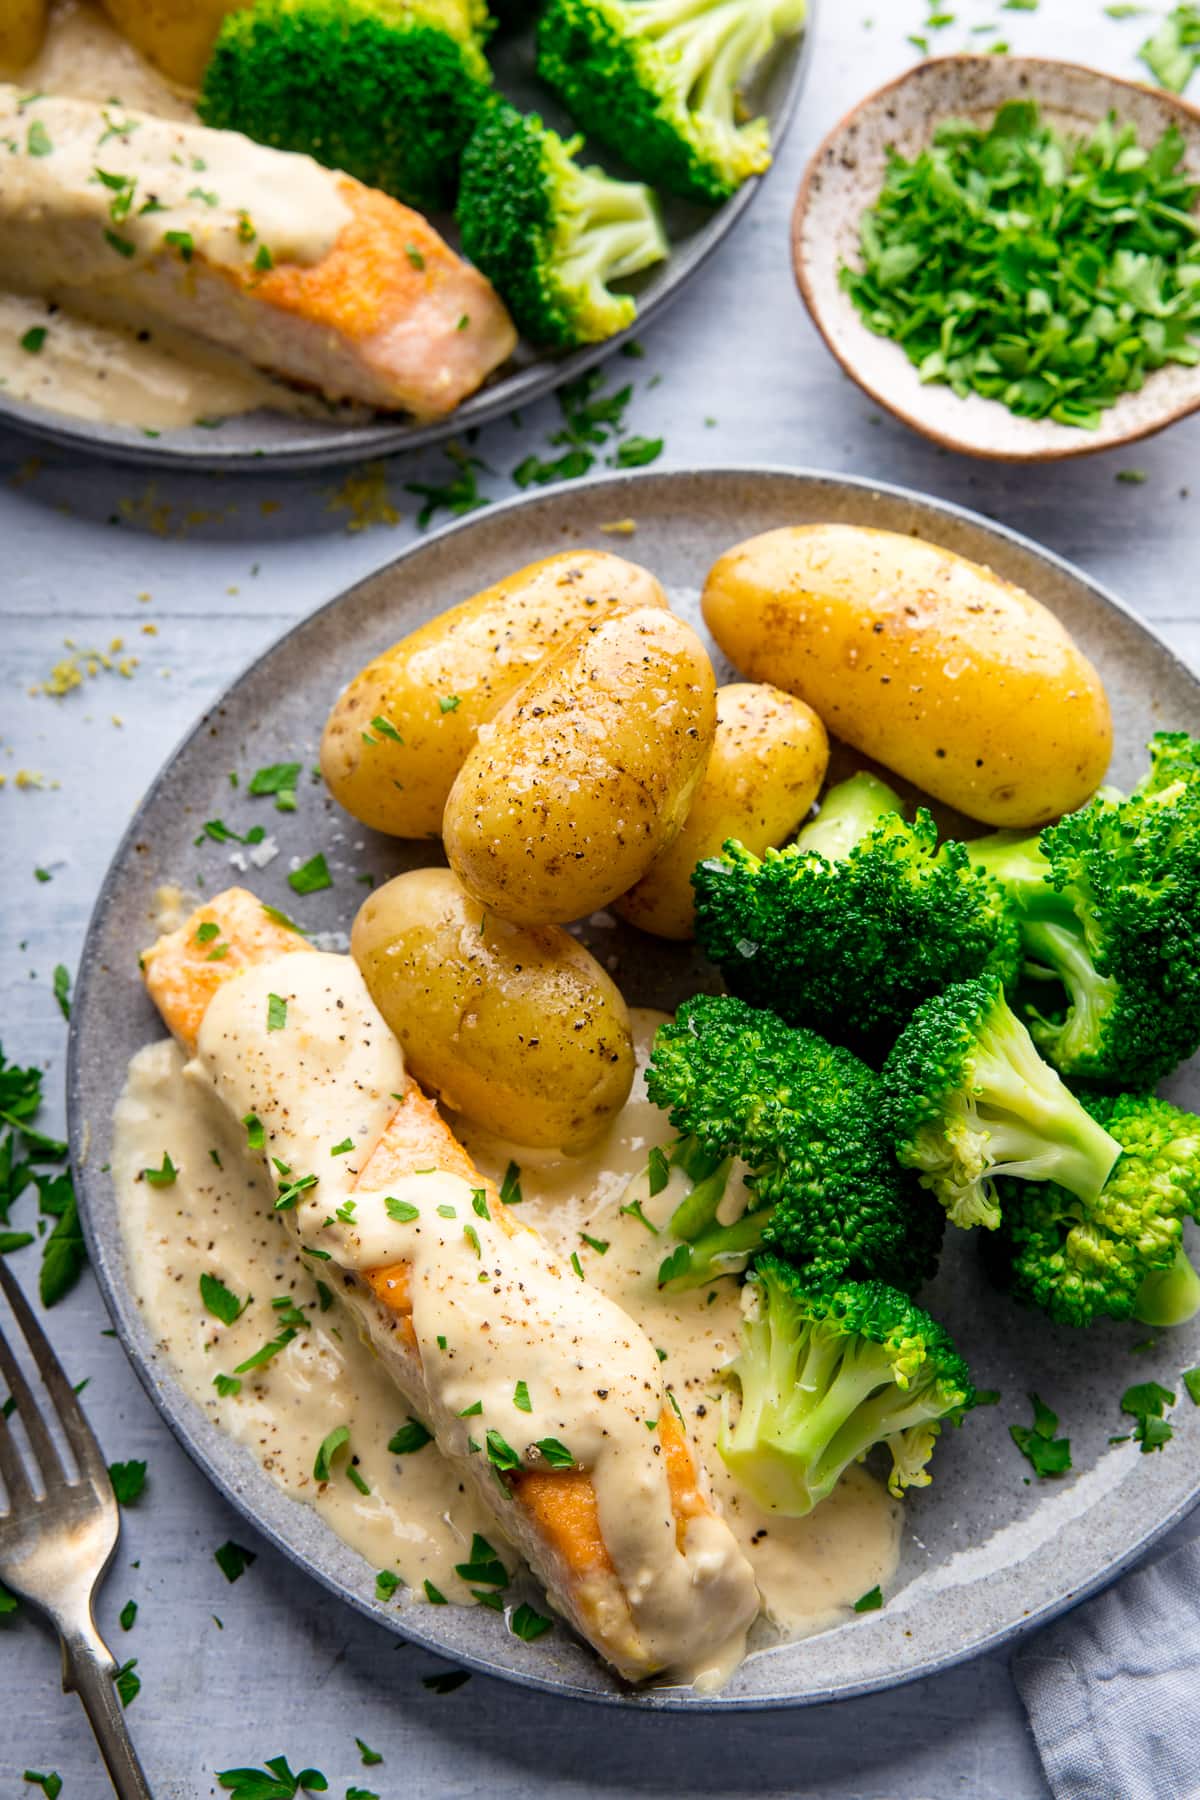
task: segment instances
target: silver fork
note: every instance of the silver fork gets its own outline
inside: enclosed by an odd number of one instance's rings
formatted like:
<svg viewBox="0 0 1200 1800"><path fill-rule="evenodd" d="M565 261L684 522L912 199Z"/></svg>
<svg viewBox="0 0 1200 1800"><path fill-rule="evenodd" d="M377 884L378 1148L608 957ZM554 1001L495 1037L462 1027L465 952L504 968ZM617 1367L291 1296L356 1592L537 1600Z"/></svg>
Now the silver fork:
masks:
<svg viewBox="0 0 1200 1800"><path fill-rule="evenodd" d="M119 1800L153 1800L129 1736L113 1678L118 1666L99 1634L92 1613L93 1594L113 1557L119 1535L119 1513L105 1461L71 1386L20 1289L0 1255L0 1285L31 1352L80 1473L74 1480L68 1476L42 1412L11 1348L0 1330L0 1372L29 1440L40 1475L41 1497L36 1493L16 1439L0 1411L0 1481L7 1496L7 1510L0 1510L0 1581L44 1611L56 1627L62 1643L64 1692L77 1692L85 1708Z"/></svg>

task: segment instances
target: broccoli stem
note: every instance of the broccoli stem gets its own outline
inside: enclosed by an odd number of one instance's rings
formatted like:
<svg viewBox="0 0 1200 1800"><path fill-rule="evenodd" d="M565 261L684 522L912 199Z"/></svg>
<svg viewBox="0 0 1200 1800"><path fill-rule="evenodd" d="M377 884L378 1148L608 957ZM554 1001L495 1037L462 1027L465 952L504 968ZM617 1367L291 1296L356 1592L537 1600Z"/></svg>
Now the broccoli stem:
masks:
<svg viewBox="0 0 1200 1800"><path fill-rule="evenodd" d="M1146 1277L1139 1288L1134 1307L1134 1317L1143 1323L1157 1327L1172 1327L1186 1322L1200 1310L1200 1277L1181 1245L1173 1262L1167 1269L1155 1271Z"/></svg>
<svg viewBox="0 0 1200 1800"><path fill-rule="evenodd" d="M698 1181L676 1209L670 1221L669 1229L674 1236L691 1243L712 1225L725 1192L732 1159L727 1157L707 1178Z"/></svg>
<svg viewBox="0 0 1200 1800"><path fill-rule="evenodd" d="M817 852L830 862L840 862L877 826L882 818L901 809L900 798L885 782L865 771L860 772L831 788L823 800L818 817L797 834L794 848L804 852Z"/></svg>
<svg viewBox="0 0 1200 1800"><path fill-rule="evenodd" d="M703 1285L722 1276L742 1273L751 1255L762 1246L764 1229L774 1207L763 1207L745 1214L728 1226L715 1225L690 1243L688 1266L660 1285L668 1292L682 1292Z"/></svg>
<svg viewBox="0 0 1200 1800"><path fill-rule="evenodd" d="M1056 1182L1087 1202L1097 1199L1121 1153L1121 1144L1091 1117L1048 1064L1039 1056L1027 1031L1006 1005L1001 1004L980 1036L972 1061L968 1102L978 1127L985 1135L990 1175L1002 1174Z"/></svg>

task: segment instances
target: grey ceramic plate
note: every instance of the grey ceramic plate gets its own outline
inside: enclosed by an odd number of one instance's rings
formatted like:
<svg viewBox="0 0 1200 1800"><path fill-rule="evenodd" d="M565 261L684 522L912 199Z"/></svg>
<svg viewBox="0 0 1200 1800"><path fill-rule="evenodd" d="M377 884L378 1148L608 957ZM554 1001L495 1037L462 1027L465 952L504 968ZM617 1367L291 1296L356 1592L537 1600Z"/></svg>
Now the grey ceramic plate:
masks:
<svg viewBox="0 0 1200 1800"><path fill-rule="evenodd" d="M953 1232L930 1303L966 1348L977 1383L1004 1396L941 1441L932 1486L908 1498L902 1566L884 1608L809 1640L752 1657L717 1699L676 1691L631 1695L563 1628L533 1646L517 1642L490 1610L380 1607L373 1598L373 1569L339 1542L315 1514L277 1489L245 1450L222 1435L180 1389L132 1301L108 1164L111 1116L129 1056L161 1030L140 985L135 958L152 929L155 886L170 879L212 890L231 880L230 846L194 841L204 820L220 816L239 831L260 820L278 837L283 854L250 881L266 900L296 912L310 930L346 930L363 892L353 875L438 859L438 846L406 846L367 833L340 812L317 783L302 784L298 812L288 816L234 794L227 775L291 757L314 764L323 720L336 691L366 659L431 615L525 562L571 545L608 544L639 558L662 578L677 608L694 619L706 569L734 540L785 523L835 519L918 534L986 563L1030 589L1059 614L1100 666L1113 701L1119 747L1112 778L1132 778L1148 734L1166 726L1200 728L1200 684L1143 625L1073 567L974 515L895 489L779 469L613 476L498 506L421 543L290 631L205 714L152 785L115 857L93 914L73 1011L69 1079L73 1158L92 1259L126 1349L160 1411L202 1470L295 1563L388 1628L482 1671L581 1697L651 1707L725 1708L814 1702L898 1683L971 1655L1060 1610L1108 1579L1200 1496L1200 1419L1184 1401L1174 1441L1153 1457L1106 1441L1124 1430L1118 1397L1129 1382L1154 1378L1177 1390L1179 1370L1200 1361L1200 1323L1166 1335L1152 1353L1129 1358L1145 1328L1104 1327L1075 1335L1015 1309L988 1289L976 1265L974 1238ZM705 978L689 951L618 928L591 936L602 956L619 956L618 978L630 1001L672 1007ZM1008 1422L1027 1419L1031 1388L1058 1410L1073 1445L1075 1471L1063 1481L1034 1483L1008 1436ZM290 856L325 849L336 885L299 904L285 884ZM602 536L603 522L630 517L638 522L632 540ZM1185 1076L1181 1092L1200 1103L1200 1084Z"/></svg>
<svg viewBox="0 0 1200 1800"><path fill-rule="evenodd" d="M671 244L669 259L632 284L640 308L636 326L612 339L565 354L537 353L523 342L506 368L447 418L424 426L386 417L359 424L317 421L264 410L229 419L217 429L191 427L149 439L137 429L78 420L44 407L0 397L0 421L60 444L101 453L105 458L147 465L223 470L241 467L301 468L330 466L431 445L533 402L590 369L657 318L708 259L752 202L763 178L752 178L717 210L672 199L664 205L664 219ZM808 0L808 22L804 33L784 46L749 91L749 99L768 119L776 153L782 143L806 77L815 30L818 0ZM538 111L565 136L571 135L570 121L532 74L531 33L501 40L492 59L500 88L519 105ZM455 242L454 226L438 218L438 226Z"/></svg>

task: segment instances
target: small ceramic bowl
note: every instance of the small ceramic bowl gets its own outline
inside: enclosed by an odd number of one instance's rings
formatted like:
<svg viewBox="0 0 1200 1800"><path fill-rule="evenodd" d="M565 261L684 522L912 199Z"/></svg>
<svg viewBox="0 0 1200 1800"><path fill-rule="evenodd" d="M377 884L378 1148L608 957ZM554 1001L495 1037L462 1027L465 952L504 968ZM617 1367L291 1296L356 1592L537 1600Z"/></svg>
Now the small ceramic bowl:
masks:
<svg viewBox="0 0 1200 1800"><path fill-rule="evenodd" d="M889 147L910 158L928 142L937 123L949 116L990 118L1005 100L1035 98L1047 120L1078 134L1112 112L1134 124L1144 145L1155 141L1173 121L1185 136L1185 169L1200 181L1200 111L1171 94L1068 62L984 54L929 59L868 96L830 132L811 159L800 187L793 217L792 248L797 281L816 326L842 367L871 398L909 425L945 447L984 458L1022 462L1058 460L1120 446L1157 432L1200 407L1200 368L1171 364L1149 375L1140 391L1123 395L1091 430L1018 417L1000 402L973 394L961 399L945 384L924 384L900 345L869 330L837 278L843 261L858 267L858 221L881 192Z"/></svg>

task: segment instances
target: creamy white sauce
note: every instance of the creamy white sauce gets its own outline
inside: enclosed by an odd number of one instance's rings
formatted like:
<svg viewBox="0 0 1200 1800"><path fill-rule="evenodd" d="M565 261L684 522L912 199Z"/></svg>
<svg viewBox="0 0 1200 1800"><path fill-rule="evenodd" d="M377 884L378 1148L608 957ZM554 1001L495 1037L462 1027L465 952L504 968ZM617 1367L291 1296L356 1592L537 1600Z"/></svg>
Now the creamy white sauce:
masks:
<svg viewBox="0 0 1200 1800"><path fill-rule="evenodd" d="M667 1141L669 1128L638 1087L608 1139L584 1158L535 1157L459 1127L480 1166L499 1181L511 1154L522 1164L523 1217L545 1237L509 1236L474 1210L470 1188L448 1176L410 1178L387 1192L418 1207L417 1222L389 1219L384 1196L355 1189L354 1181L403 1081L399 1052L340 957L291 957L227 985L211 1005L188 1077L179 1051L160 1045L136 1058L118 1115L115 1166L136 1294L189 1390L250 1447L289 1491L311 1498L337 1531L375 1562L461 1598L450 1569L479 1516L434 1445L404 1459L380 1451L405 1409L374 1358L335 1311L315 1318L233 1401L214 1395L213 1338L225 1372L272 1334L261 1302L228 1328L199 1308L198 1284L216 1245L233 1291L287 1292L283 1271L311 1297L314 1266L298 1255L271 1209L262 1165L226 1126L217 1145L224 1174L207 1159L216 1119L253 1111L274 1136L271 1147L295 1175L319 1174L289 1217L304 1241L357 1268L402 1258L411 1265L414 1323L428 1369L427 1416L443 1443L470 1456L466 1439L491 1427L521 1453L541 1437L558 1437L593 1474L603 1532L644 1640L676 1641L694 1628L694 1583L710 1584L703 1613L708 1645L695 1645L686 1674L718 1680L740 1648L741 1630L723 1630L741 1595L718 1520L689 1525L690 1558L673 1554L674 1526L662 1467L645 1453L666 1380L708 1469L727 1523L754 1571L768 1616L785 1636L823 1628L896 1567L900 1510L866 1472L855 1469L809 1520L766 1518L736 1489L715 1452L720 1369L735 1350L739 1313L735 1283L665 1300L656 1289L659 1241L619 1205L652 1144ZM343 1478L318 1489L310 1473L323 1432L345 1419L372 1491L370 1508ZM635 1192L651 1222L662 1225L679 1197L674 1187L651 1198L644 1182ZM139 1169L159 1166L165 1149L181 1171L173 1188L157 1189L135 1179ZM262 1024L269 990L288 996L288 1028L267 1035ZM612 1306L589 1294L568 1263L572 1250ZM529 1387L530 1412L514 1406L514 1375ZM610 1246L603 1256L581 1240L581 1230ZM334 1159L331 1148L350 1136L354 1149ZM638 1019L643 1056L652 1017ZM305 1419L319 1384L320 1418ZM212 1080L221 1082L225 1107L216 1106Z"/></svg>

